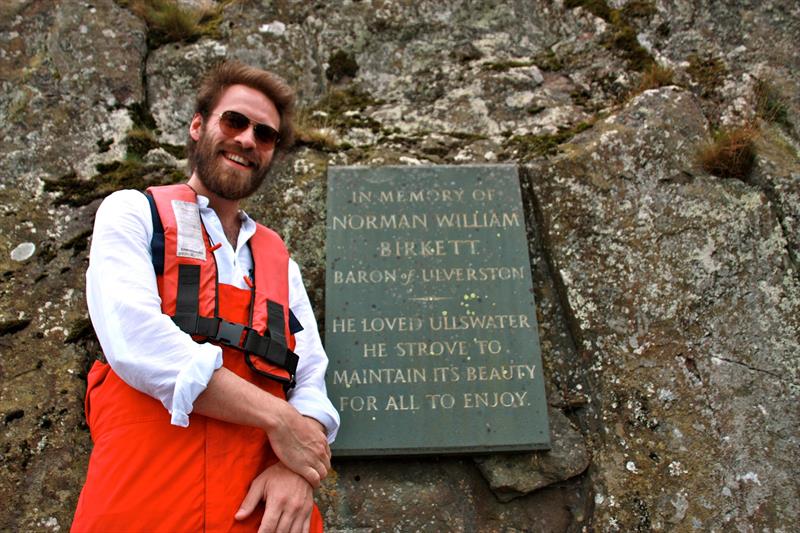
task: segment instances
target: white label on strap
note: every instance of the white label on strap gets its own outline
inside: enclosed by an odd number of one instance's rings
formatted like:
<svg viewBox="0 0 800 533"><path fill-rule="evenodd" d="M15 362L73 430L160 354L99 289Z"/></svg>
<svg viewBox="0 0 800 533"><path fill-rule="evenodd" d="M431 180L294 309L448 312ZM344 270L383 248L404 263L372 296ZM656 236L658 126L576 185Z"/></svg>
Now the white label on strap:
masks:
<svg viewBox="0 0 800 533"><path fill-rule="evenodd" d="M177 227L177 256L202 260L206 261L206 248L204 243L199 208L196 203L174 200L171 201Z"/></svg>

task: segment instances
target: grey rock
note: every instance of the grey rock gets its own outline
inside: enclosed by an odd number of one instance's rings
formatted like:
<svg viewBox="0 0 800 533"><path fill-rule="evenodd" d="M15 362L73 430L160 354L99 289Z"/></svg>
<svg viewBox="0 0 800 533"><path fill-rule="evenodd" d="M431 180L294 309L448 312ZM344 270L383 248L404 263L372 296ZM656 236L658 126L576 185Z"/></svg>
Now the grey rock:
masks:
<svg viewBox="0 0 800 533"><path fill-rule="evenodd" d="M167 44L151 52L146 67L149 108L161 133L159 140L166 143L180 145L186 142L189 122L192 118L194 107L194 98L199 80L203 73L226 56L228 48L225 44L208 39L202 39L198 42L190 45Z"/></svg>
<svg viewBox="0 0 800 533"><path fill-rule="evenodd" d="M23 179L27 173L44 174L54 177L76 170L86 177L93 175L98 152L98 140L121 140L130 122L120 121L118 109L142 100L142 63L146 52L144 23L111 0L88 3L78 2L58 2L51 4L31 0L16 2L3 8L0 29L6 43L0 56L0 117L5 123L0 163L0 174L33 192L40 185L35 179Z"/></svg>
<svg viewBox="0 0 800 533"><path fill-rule="evenodd" d="M145 163L157 165L164 167L177 167L181 166L181 161L171 154L162 148L156 148L149 151L144 158ZM186 160L184 160L183 162L185 167Z"/></svg>
<svg viewBox="0 0 800 533"><path fill-rule="evenodd" d="M683 90L667 88L638 95L623 109L564 146L562 156L529 167L530 189L536 200L548 259L569 310L572 334L587 359L584 371L592 379L591 401L605 430L593 437L593 479L597 489L594 523L628 529L644 522L663 528L670 519L688 527L723 529L732 524L776 528L796 512L797 485L787 477L797 443L797 411L791 407L798 395L798 283L788 257L786 238L775 212L761 191L737 181L723 181L696 171L692 148L707 135L705 122L695 99ZM750 421L761 412L757 429Z"/></svg>
<svg viewBox="0 0 800 533"><path fill-rule="evenodd" d="M549 409L548 414L550 425L551 449L547 451L539 451L520 454L501 454L475 459L477 465L492 490L501 502L507 502L553 483L569 479L584 472L589 465L590 459L583 437L571 424L569 420L558 409Z"/></svg>

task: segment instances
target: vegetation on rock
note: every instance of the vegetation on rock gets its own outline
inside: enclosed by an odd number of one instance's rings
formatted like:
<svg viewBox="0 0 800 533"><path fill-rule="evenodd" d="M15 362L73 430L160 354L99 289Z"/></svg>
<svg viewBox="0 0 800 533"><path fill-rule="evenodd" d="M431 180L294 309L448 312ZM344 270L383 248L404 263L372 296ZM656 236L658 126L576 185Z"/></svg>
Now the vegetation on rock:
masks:
<svg viewBox="0 0 800 533"><path fill-rule="evenodd" d="M638 1L630 3L621 9L611 9L604 0L566 0L565 7L570 8L581 7L610 24L612 28L609 36L604 44L609 48L617 51L627 60L631 68L638 71L643 71L650 67L654 62L652 55L639 43L636 30L631 21L632 18L652 16L655 12L655 6L650 2Z"/></svg>
<svg viewBox="0 0 800 533"><path fill-rule="evenodd" d="M533 158L556 154L558 150L558 146L568 141L578 134L590 128L591 124L587 122L582 122L571 128L564 129L555 134L549 135L535 135L531 134L517 135L511 137L504 143L504 147L514 159L521 161L527 161Z"/></svg>
<svg viewBox="0 0 800 533"><path fill-rule="evenodd" d="M195 8L185 7L173 0L117 0L122 6L128 7L146 22L148 27L148 44L150 48L155 48L171 42L192 42L203 36L218 37L219 27L222 17L222 11L225 5L230 3L230 0L211 5Z"/></svg>
<svg viewBox="0 0 800 533"><path fill-rule="evenodd" d="M725 75L727 74L727 69L721 59L708 55L691 54L688 58L689 65L687 68L687 72L699 87L701 96L705 98L711 97L719 88Z"/></svg>
<svg viewBox="0 0 800 533"><path fill-rule="evenodd" d="M789 109L786 98L773 83L760 79L757 81L754 89L756 102L756 112L759 117L766 121L775 123L789 130L793 128L788 117Z"/></svg>
<svg viewBox="0 0 800 533"><path fill-rule="evenodd" d="M754 141L758 131L755 125L748 124L741 126L721 129L715 133L713 139L700 147L696 158L703 170L718 177L745 181L750 175L754 167L756 159L756 151Z"/></svg>
<svg viewBox="0 0 800 533"><path fill-rule="evenodd" d="M186 179L185 174L178 169L147 164L134 160L127 160L97 165L98 175L88 179L82 179L74 172L69 173L54 180L45 180L44 191L61 193L59 197L53 201L55 205L67 205L75 207L86 205L97 199L103 198L114 191L124 189L134 189L143 190L152 185L175 183Z"/></svg>
<svg viewBox="0 0 800 533"><path fill-rule="evenodd" d="M328 61L328 67L325 73L327 79L335 83L342 81L342 80L355 78L358 72L359 67L352 55L342 50L336 50L330 57Z"/></svg>

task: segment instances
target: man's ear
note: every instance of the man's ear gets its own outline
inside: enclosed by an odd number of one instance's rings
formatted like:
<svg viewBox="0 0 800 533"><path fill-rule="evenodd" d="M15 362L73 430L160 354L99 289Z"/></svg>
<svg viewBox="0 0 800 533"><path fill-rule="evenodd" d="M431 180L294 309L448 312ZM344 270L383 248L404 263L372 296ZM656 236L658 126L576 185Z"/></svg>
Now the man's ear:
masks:
<svg viewBox="0 0 800 533"><path fill-rule="evenodd" d="M196 113L193 117L190 124L189 133L192 139L196 142L200 139L203 122L202 114Z"/></svg>

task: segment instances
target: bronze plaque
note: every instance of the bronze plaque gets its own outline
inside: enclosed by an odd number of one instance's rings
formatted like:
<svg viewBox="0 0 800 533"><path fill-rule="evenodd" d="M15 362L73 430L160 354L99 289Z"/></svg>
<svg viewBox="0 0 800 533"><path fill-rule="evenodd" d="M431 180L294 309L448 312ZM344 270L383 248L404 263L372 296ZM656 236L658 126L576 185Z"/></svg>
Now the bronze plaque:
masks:
<svg viewBox="0 0 800 533"><path fill-rule="evenodd" d="M362 456L480 452L549 448L549 433L526 230L516 166L482 166L386 167L331 167L328 172L325 345L330 361L327 377L328 393L341 415L342 425L333 449L336 456Z"/></svg>

